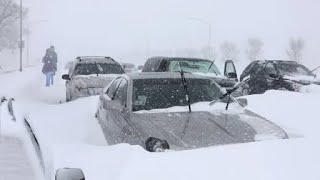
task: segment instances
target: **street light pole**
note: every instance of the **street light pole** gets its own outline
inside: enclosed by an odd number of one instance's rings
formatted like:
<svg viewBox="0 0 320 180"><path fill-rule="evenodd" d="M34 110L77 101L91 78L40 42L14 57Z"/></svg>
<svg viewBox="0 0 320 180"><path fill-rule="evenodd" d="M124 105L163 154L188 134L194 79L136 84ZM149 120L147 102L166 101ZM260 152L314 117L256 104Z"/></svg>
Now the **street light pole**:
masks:
<svg viewBox="0 0 320 180"><path fill-rule="evenodd" d="M22 33L23 26L22 17L23 19L22 14L22 0L20 0L20 40L19 44L20 50L20 67L19 69L21 73L22 71L22 60L23 56L22 58L23 54L22 54L23 52L23 42L22 38L23 34L22 35L23 31Z"/></svg>

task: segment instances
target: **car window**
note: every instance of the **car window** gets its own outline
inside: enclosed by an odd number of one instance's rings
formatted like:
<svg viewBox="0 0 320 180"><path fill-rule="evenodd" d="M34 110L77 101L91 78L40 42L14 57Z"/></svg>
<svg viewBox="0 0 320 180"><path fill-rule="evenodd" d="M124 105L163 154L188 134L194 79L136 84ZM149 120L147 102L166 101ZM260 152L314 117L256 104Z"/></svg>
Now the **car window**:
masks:
<svg viewBox="0 0 320 180"><path fill-rule="evenodd" d="M114 80L108 89L107 92L106 92L109 98L112 99L114 98L114 95L118 87L120 82L121 82L121 78L117 78L119 79Z"/></svg>
<svg viewBox="0 0 320 180"><path fill-rule="evenodd" d="M121 104L125 106L126 106L127 98L127 97L128 81L125 79L123 79L120 83L119 85L116 93L113 100L120 100Z"/></svg>
<svg viewBox="0 0 320 180"><path fill-rule="evenodd" d="M244 77L248 76L252 68L252 67L257 63L253 62L252 63L248 65L241 75L240 80L241 81L242 81Z"/></svg>
<svg viewBox="0 0 320 180"><path fill-rule="evenodd" d="M262 70L264 65L262 64L255 64L252 68L250 72L250 75L254 76L258 74L260 71L261 73L261 69Z"/></svg>
<svg viewBox="0 0 320 180"><path fill-rule="evenodd" d="M104 63L80 63L75 66L75 75L82 75L99 74L122 74L123 72L123 70L120 65L116 64Z"/></svg>
<svg viewBox="0 0 320 180"><path fill-rule="evenodd" d="M235 67L233 63L226 63L225 72L225 76L228 76L229 73L236 73L236 71Z"/></svg>
<svg viewBox="0 0 320 180"><path fill-rule="evenodd" d="M297 76L301 75L306 76L314 76L314 75L309 69L302 65L297 63L285 62L281 62L276 64L278 69L282 75Z"/></svg>

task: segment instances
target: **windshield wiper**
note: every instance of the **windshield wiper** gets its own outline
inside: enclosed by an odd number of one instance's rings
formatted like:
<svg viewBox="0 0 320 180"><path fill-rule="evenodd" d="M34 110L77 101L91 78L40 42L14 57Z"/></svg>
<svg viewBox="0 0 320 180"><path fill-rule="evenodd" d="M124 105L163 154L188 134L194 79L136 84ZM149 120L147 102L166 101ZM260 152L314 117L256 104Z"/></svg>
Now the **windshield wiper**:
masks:
<svg viewBox="0 0 320 180"><path fill-rule="evenodd" d="M214 63L213 60L210 66L209 65L208 72L209 72ZM219 75L213 70L213 71L216 75L217 76Z"/></svg>
<svg viewBox="0 0 320 180"><path fill-rule="evenodd" d="M221 102L222 100L223 99L228 96L228 100L227 102L226 109L227 111L231 100L231 94L241 87L245 84L250 80L250 76L248 76L244 78L243 81L235 85L232 89L228 90L227 91L225 94L220 97L219 98L218 100L214 100L208 104L211 106L217 103L217 102Z"/></svg>
<svg viewBox="0 0 320 180"><path fill-rule="evenodd" d="M185 96L187 102L189 107L189 113L191 113L191 105L189 95L188 88L185 76L184 75L184 71L181 69L180 64L179 62L180 72L181 78L183 86L184 86Z"/></svg>

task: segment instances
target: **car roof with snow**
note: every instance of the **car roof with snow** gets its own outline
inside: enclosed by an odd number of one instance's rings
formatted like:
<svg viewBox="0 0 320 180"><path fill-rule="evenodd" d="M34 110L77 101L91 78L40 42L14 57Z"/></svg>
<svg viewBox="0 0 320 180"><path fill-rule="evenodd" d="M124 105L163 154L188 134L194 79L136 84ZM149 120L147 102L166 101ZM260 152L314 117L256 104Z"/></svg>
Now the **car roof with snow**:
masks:
<svg viewBox="0 0 320 180"><path fill-rule="evenodd" d="M136 80L137 79L173 79L181 78L181 76L180 72L146 72L142 73L135 73L123 74L122 76L126 77L130 79ZM210 81L210 78L205 76L198 75L190 73L184 73L185 78L202 79L209 79Z"/></svg>
<svg viewBox="0 0 320 180"><path fill-rule="evenodd" d="M76 64L81 63L104 63L113 64L117 64L121 65L119 63L112 58L111 57L101 56L80 56L76 58L75 62Z"/></svg>
<svg viewBox="0 0 320 180"><path fill-rule="evenodd" d="M257 60L252 63L255 63L264 64L268 62L279 63L295 63L295 64L298 62L287 60Z"/></svg>
<svg viewBox="0 0 320 180"><path fill-rule="evenodd" d="M197 58L183 57L171 57L159 56L155 56L157 57L152 57L147 60L160 60L158 59L171 61L175 60L173 61L187 61L185 60L190 61L208 61L213 62L208 59Z"/></svg>

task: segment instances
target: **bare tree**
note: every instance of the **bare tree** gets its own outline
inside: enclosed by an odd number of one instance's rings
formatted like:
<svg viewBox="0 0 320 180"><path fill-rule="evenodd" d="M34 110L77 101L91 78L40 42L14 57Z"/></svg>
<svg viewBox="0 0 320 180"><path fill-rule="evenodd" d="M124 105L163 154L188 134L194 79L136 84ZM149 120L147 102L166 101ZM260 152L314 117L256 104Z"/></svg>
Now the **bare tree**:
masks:
<svg viewBox="0 0 320 180"><path fill-rule="evenodd" d="M236 61L238 60L238 56L240 52L239 50L235 44L231 42L225 41L225 42L221 44L220 48L222 59L223 60L232 60Z"/></svg>
<svg viewBox="0 0 320 180"><path fill-rule="evenodd" d="M263 52L262 47L263 49L264 44L260 39L256 38L251 38L249 39L248 40L248 49L246 51L247 56L250 61L254 61L256 60L261 56Z"/></svg>
<svg viewBox="0 0 320 180"><path fill-rule="evenodd" d="M289 43L289 47L286 51L287 55L290 60L298 62L302 60L302 52L304 48L304 40L300 38L294 39L295 38L290 38Z"/></svg>
<svg viewBox="0 0 320 180"><path fill-rule="evenodd" d="M17 44L19 33L19 28L18 24L19 14L20 13L19 9L19 5L13 0L0 0L0 51L4 50L5 49L13 49L17 48ZM23 15L25 16L27 12L28 11L24 10Z"/></svg>

